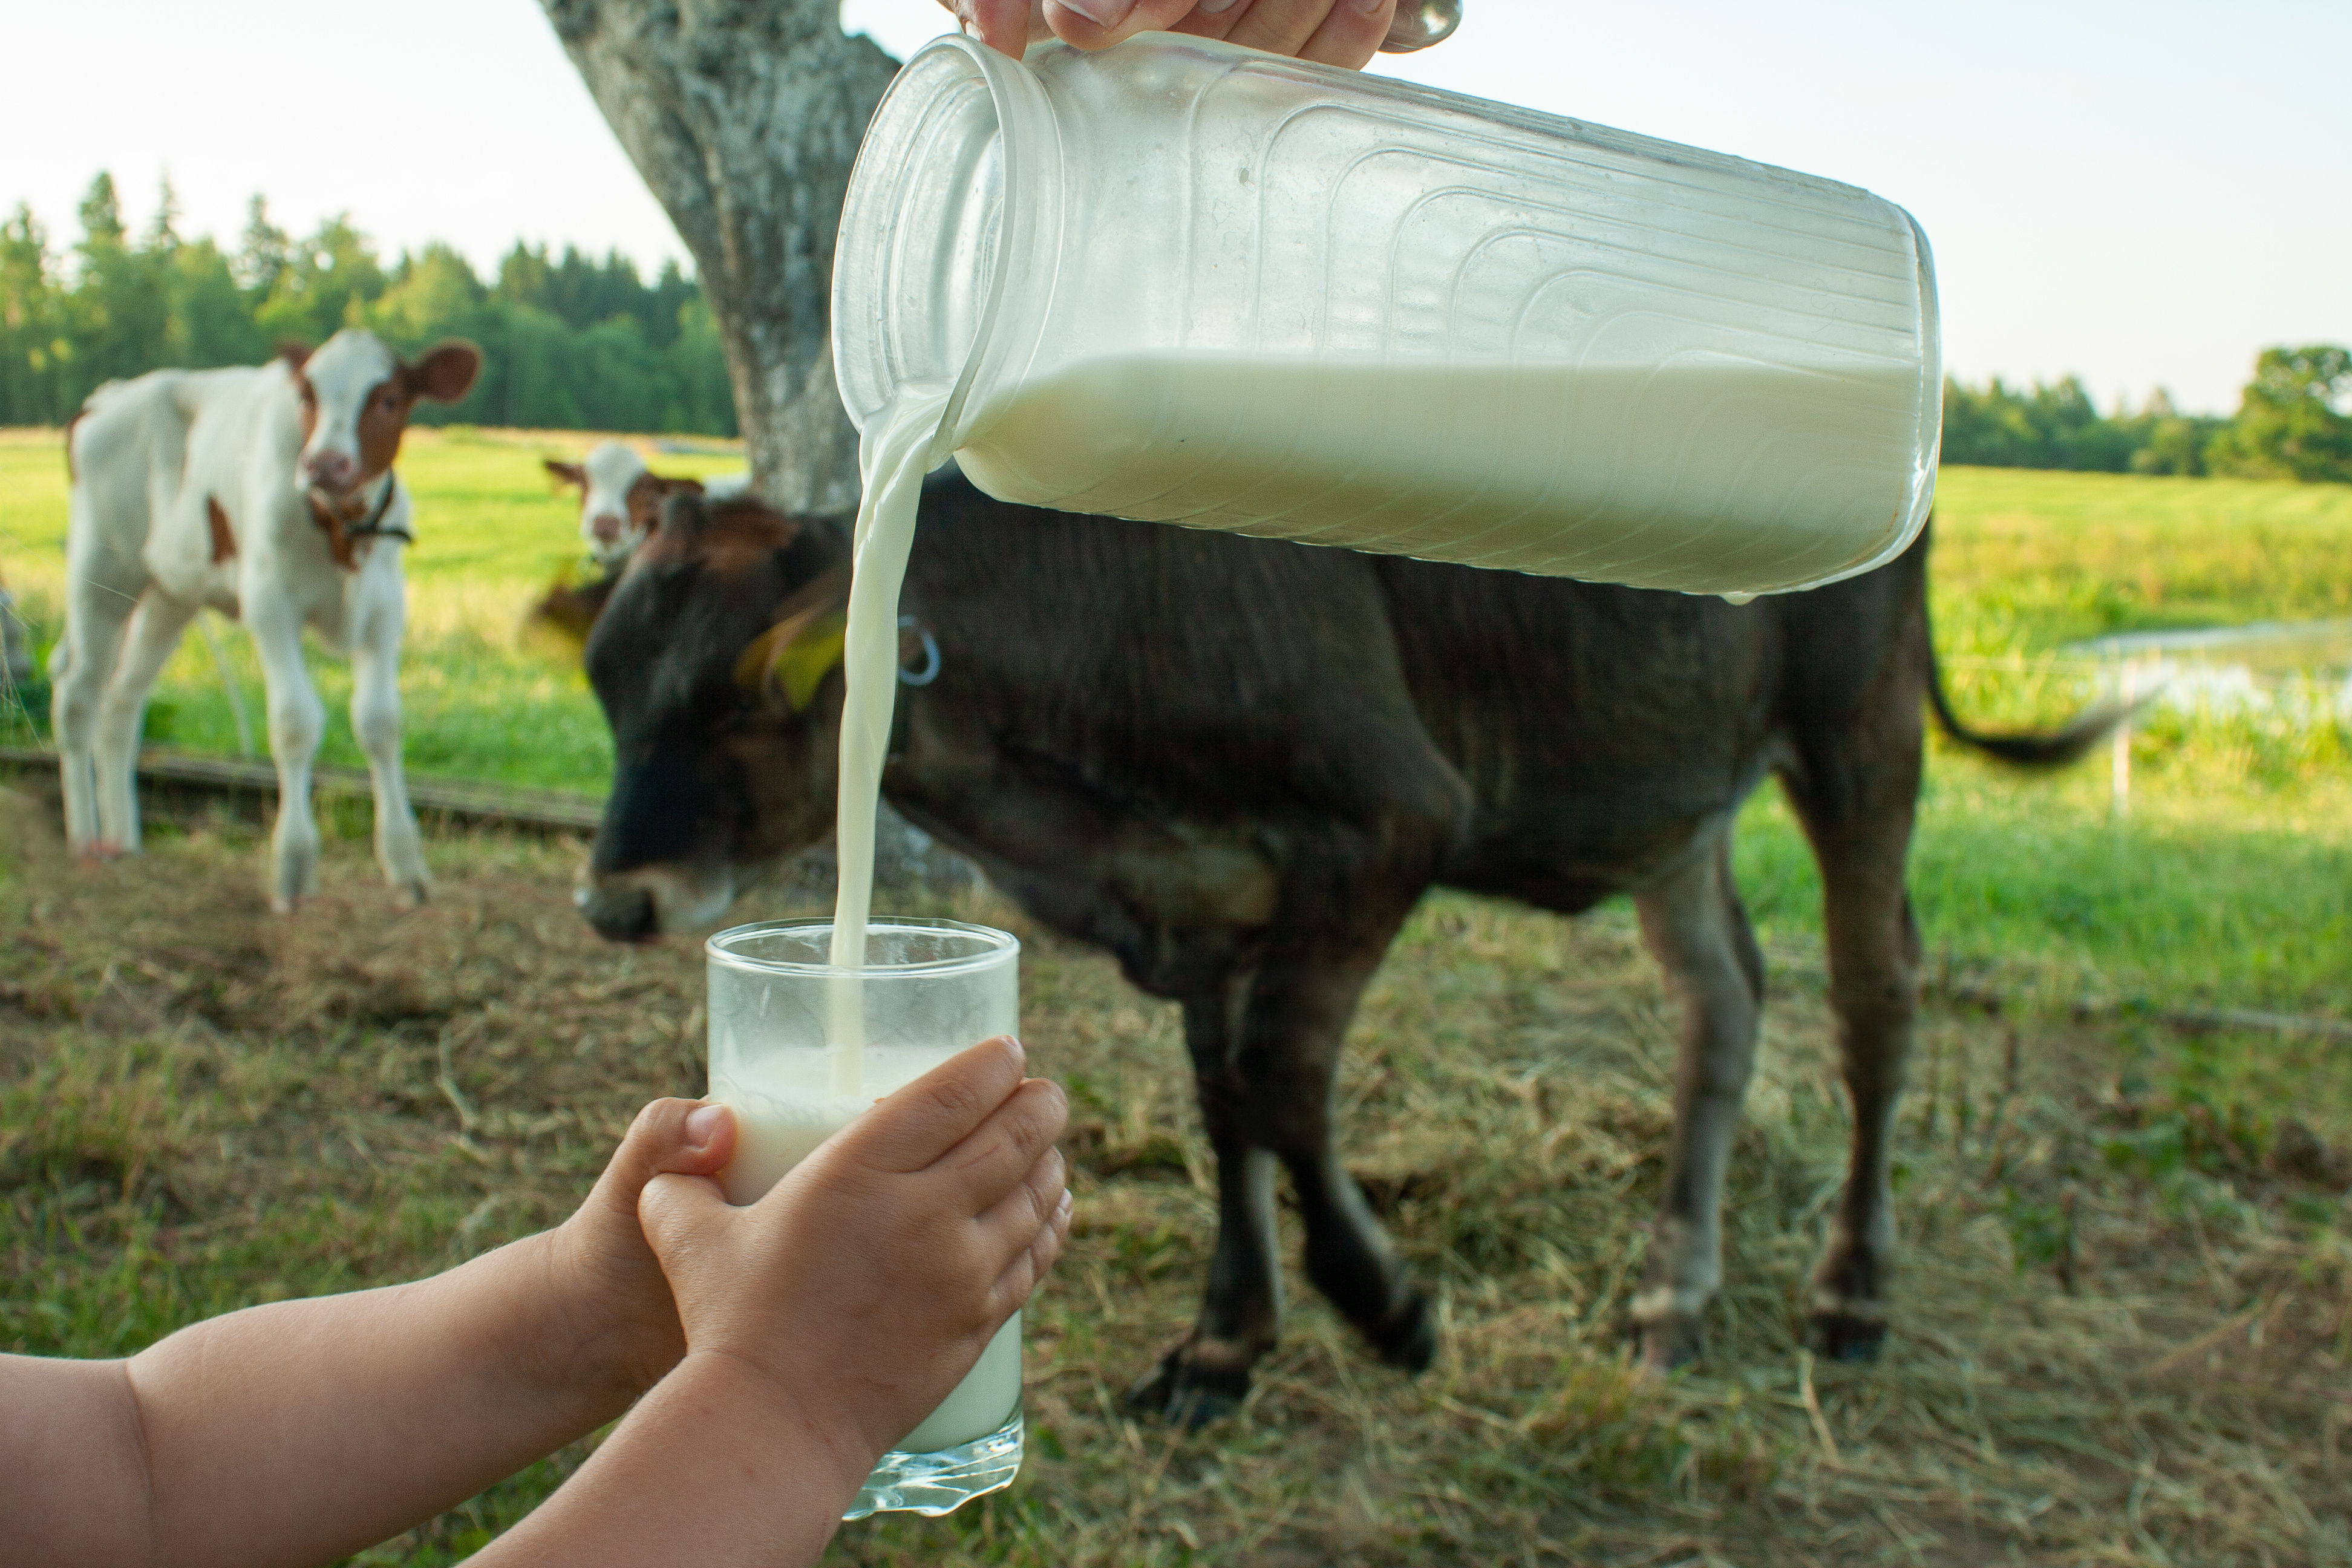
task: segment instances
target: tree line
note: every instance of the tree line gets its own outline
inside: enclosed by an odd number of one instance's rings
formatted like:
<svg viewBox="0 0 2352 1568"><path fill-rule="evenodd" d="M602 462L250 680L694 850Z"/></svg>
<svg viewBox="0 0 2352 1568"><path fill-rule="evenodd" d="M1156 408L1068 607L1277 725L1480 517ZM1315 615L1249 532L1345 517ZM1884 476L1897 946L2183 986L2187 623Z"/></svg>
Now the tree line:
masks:
<svg viewBox="0 0 2352 1568"><path fill-rule="evenodd" d="M2013 389L1997 376L1979 388L1947 380L1942 425L1942 461L1954 464L2192 476L2213 474L2316 482L2352 482L2352 350L2326 344L2263 349L2234 416L2181 415L2160 390L2137 412L2120 403L2111 414L2101 415L2076 377Z"/></svg>
<svg viewBox="0 0 2352 1568"><path fill-rule="evenodd" d="M345 215L329 218L298 239L272 223L258 195L236 248L178 233L178 208L167 181L153 222L138 237L127 233L114 182L101 173L79 205L80 238L61 250L26 205L0 225L0 425L61 425L100 384L161 366L206 367L261 363L289 342L316 345L345 325L366 326L405 354L448 337L469 338L485 351L484 374L466 400L453 406L419 405L419 422L734 436L738 427L717 324L699 286L670 261L650 283L617 252L597 260L568 246L558 258L518 241L486 283L454 248L433 243L387 264Z"/></svg>
<svg viewBox="0 0 2352 1568"><path fill-rule="evenodd" d="M617 252L596 260L567 246L559 258L518 241L486 283L453 248L432 243L387 265L346 216L331 217L298 240L273 224L257 195L236 249L182 236L168 181L153 223L136 238L127 233L112 178L100 174L79 207L80 238L61 251L25 205L0 226L0 425L61 425L100 383L169 364L197 367L259 363L289 341L316 345L342 325L364 325L406 353L446 337L467 337L486 351L484 375L461 405L420 406L420 421L537 427L734 435L738 426L719 334L702 289L670 261L650 284ZM2023 387L1946 382L1942 459L1987 466L2352 482L2352 350L2317 345L2264 349L2232 417L2182 415L2160 391L2137 411L2120 405L2104 416L2075 377Z"/></svg>

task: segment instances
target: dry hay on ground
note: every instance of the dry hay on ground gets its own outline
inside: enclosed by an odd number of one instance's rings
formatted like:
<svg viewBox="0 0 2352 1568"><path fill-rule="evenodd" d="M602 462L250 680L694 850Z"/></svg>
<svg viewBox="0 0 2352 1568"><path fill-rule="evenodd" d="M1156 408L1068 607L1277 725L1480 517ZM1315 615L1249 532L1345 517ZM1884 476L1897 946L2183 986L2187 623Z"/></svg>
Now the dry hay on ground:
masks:
<svg viewBox="0 0 2352 1568"><path fill-rule="evenodd" d="M1727 1288L1704 1369L1661 1384L1631 1373L1619 1338L1666 1131L1672 1024L1628 923L1605 916L1573 924L1454 899L1419 916L1368 998L1341 1089L1350 1159L1443 1307L1444 1352L1418 1382L1380 1367L1305 1289L1243 1415L1193 1436L1129 1419L1118 1395L1190 1320L1214 1216L1174 1010L1125 990L1109 964L978 901L962 910L1021 929L1032 1058L1072 1088L1079 1229L1029 1329L1031 1466L1014 1491L942 1521L888 1520L845 1527L835 1555L857 1563L2352 1563L2344 1167L2324 1140L2256 1136L2203 1105L2117 1085L2116 1041L2074 1026L1930 1010L1906 1124L1895 1334L1875 1368L1813 1365L1791 1337L1846 1135L1816 976L1777 973L1764 1054L1730 1180ZM436 842L435 901L397 916L355 841L331 847L323 896L293 921L263 911L256 837L230 823L158 841L142 859L79 874L21 795L0 800L12 820L0 847L0 1344L90 1352L135 1345L177 1319L252 1300L410 1277L561 1218L642 1100L700 1085L699 959L692 943L621 950L595 942L568 906L577 847L488 837ZM443 1562L551 1486L577 1451L368 1558Z"/></svg>

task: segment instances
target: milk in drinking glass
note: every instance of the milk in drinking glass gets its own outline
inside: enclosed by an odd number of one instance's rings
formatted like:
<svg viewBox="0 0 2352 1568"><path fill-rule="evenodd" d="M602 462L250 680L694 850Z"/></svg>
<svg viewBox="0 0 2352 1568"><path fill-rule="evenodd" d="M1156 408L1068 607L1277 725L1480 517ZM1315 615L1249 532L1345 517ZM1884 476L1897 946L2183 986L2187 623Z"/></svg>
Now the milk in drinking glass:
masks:
<svg viewBox="0 0 2352 1568"><path fill-rule="evenodd" d="M983 1038L1018 1033L1017 940L1002 931L945 921L887 918L866 924L865 965L846 971L832 963L832 921L809 920L761 923L724 931L708 942L710 1097L736 1110L739 1130L737 1155L720 1179L730 1203L752 1203L832 1134L882 1098ZM1016 1313L992 1340L971 1373L876 1469L846 1519L890 1510L938 1515L1011 1482L1022 1458L1020 1316Z"/></svg>

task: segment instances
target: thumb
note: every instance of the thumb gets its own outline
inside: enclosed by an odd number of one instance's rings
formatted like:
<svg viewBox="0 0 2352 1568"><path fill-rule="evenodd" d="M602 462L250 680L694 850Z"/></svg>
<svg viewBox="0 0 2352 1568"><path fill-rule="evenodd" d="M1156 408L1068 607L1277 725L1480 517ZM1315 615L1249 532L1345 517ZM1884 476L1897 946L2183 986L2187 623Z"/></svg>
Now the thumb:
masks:
<svg viewBox="0 0 2352 1568"><path fill-rule="evenodd" d="M637 1217L647 1241L676 1289L680 1267L713 1241L715 1233L726 1225L732 1212L717 1182L708 1177L666 1173L655 1175L645 1184L637 1201Z"/></svg>
<svg viewBox="0 0 2352 1568"><path fill-rule="evenodd" d="M619 1215L635 1216L640 1190L650 1178L663 1171L706 1176L722 1171L733 1153L737 1134L734 1114L726 1107L672 1098L651 1101L638 1113L598 1182L593 1198Z"/></svg>

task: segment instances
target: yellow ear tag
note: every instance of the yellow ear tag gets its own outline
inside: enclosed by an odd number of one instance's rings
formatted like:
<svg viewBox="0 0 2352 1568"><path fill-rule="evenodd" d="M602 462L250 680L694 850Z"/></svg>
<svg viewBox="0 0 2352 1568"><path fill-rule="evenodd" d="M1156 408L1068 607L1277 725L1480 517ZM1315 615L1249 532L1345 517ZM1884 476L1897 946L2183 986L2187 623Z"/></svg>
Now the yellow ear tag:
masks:
<svg viewBox="0 0 2352 1568"><path fill-rule="evenodd" d="M843 662L845 633L845 614L835 611L817 616L794 616L778 623L746 647L734 670L737 685L755 694L772 675L793 713L807 708L824 678Z"/></svg>

